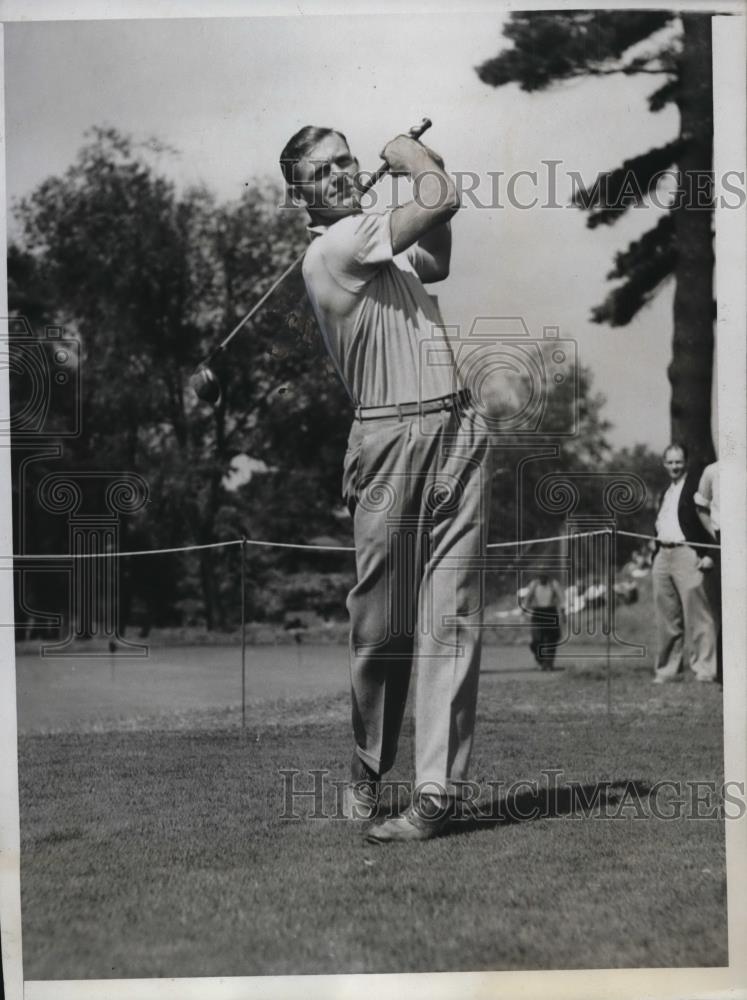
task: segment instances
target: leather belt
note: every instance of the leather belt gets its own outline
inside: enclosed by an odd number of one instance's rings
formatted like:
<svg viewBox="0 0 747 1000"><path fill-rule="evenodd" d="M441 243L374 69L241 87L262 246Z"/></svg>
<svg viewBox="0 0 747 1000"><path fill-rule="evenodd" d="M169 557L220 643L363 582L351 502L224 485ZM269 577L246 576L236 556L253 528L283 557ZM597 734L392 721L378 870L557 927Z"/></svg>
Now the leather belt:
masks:
<svg viewBox="0 0 747 1000"><path fill-rule="evenodd" d="M656 540L659 547L668 549L681 547L683 545L688 544L685 542L680 543L678 542L665 542Z"/></svg>
<svg viewBox="0 0 747 1000"><path fill-rule="evenodd" d="M355 407L355 419L360 421L397 418L401 420L406 417L421 415L447 410L455 410L467 406L470 400L470 395L468 389L464 389L460 392L417 402L409 402L397 404L368 407L359 406Z"/></svg>

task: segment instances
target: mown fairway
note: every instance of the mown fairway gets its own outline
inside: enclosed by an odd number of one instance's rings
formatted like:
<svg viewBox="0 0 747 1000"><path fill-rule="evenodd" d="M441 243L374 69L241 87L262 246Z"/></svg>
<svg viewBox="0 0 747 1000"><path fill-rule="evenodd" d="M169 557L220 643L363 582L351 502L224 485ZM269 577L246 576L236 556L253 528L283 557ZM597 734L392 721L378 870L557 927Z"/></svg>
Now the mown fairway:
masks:
<svg viewBox="0 0 747 1000"><path fill-rule="evenodd" d="M348 698L344 692L254 701L242 733L239 708L183 710L167 722L25 734L20 739L24 972L26 979L236 975L306 973L725 965L727 959L723 820L682 789L684 815L671 820L673 791L650 797L657 780L722 782L721 689L691 682L655 688L643 664L614 670L612 720L606 717L606 687L592 661L550 676L525 671L526 650L512 650L518 669L494 672L497 650L487 650L473 771L484 792L482 815L454 826L453 834L423 845L369 847L345 820L308 818L314 801L298 799L299 821L281 818L287 804L281 769L328 769L331 781L346 777L350 751ZM412 731L407 721L395 778L410 778ZM325 800L334 813L334 787L327 784ZM311 788L312 778L302 772L296 787ZM550 768L561 772L557 778L542 777ZM538 783L510 790L515 781ZM597 800L584 817L583 802Z"/></svg>

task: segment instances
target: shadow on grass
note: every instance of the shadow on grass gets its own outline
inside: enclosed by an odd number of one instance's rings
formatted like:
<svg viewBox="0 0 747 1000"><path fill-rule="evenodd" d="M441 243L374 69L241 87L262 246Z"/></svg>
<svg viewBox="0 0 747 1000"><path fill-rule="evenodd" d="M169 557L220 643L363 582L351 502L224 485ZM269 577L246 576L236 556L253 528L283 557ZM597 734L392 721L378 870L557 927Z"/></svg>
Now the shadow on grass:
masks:
<svg viewBox="0 0 747 1000"><path fill-rule="evenodd" d="M443 829L443 835L464 834L486 829L549 819L574 818L644 818L651 813L646 807L654 787L647 782L634 779L617 779L591 783L573 783L518 792L509 792L498 798L477 798L450 805L451 814ZM388 790L386 781L382 787L382 811L379 818L398 816L410 806L411 796L404 788L394 785Z"/></svg>
<svg viewBox="0 0 747 1000"><path fill-rule="evenodd" d="M622 779L586 784L573 784L508 794L497 800L481 800L463 805L463 815L453 817L445 829L450 835L474 832L479 830L547 819L554 819L570 817L583 818L600 815L607 817L638 815L645 816L645 804L652 787L647 782L630 779Z"/></svg>

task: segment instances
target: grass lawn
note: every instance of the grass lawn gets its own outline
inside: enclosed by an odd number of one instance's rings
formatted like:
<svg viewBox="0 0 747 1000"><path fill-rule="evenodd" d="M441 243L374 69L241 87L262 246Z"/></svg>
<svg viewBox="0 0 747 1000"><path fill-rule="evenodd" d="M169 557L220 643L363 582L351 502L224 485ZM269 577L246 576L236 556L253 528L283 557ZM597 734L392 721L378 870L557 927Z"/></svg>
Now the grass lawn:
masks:
<svg viewBox="0 0 747 1000"><path fill-rule="evenodd" d="M472 771L478 781L543 781L543 769L562 769L559 791L499 795L482 817L456 826L453 834L422 845L371 846L341 819L286 821L281 769L329 768L333 779L345 778L350 755L349 706L344 696L255 707L242 733L236 710L184 719L180 728L22 736L20 748L24 976L28 979L242 975L308 973L495 970L722 965L727 964L724 828L719 818L657 819L647 790L658 780L723 780L721 689L691 682L655 687L640 668L615 671L612 721L605 714L606 685L592 669L527 676L484 674ZM574 815L568 788L574 782L619 813L618 818ZM410 777L412 730L407 721L395 777ZM512 814L535 805L540 816L523 820ZM308 813L314 804L304 799L298 811Z"/></svg>

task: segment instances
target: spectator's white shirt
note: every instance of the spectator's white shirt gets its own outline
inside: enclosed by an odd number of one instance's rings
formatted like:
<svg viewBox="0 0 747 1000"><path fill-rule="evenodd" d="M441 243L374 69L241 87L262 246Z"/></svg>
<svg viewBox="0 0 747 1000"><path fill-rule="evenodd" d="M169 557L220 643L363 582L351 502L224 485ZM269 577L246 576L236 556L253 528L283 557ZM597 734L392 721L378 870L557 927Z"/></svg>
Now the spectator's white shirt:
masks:
<svg viewBox="0 0 747 1000"><path fill-rule="evenodd" d="M657 537L659 541L673 543L686 541L680 525L678 515L678 507L680 498L685 481L684 475L677 483L671 483L664 495L662 503L656 522Z"/></svg>

